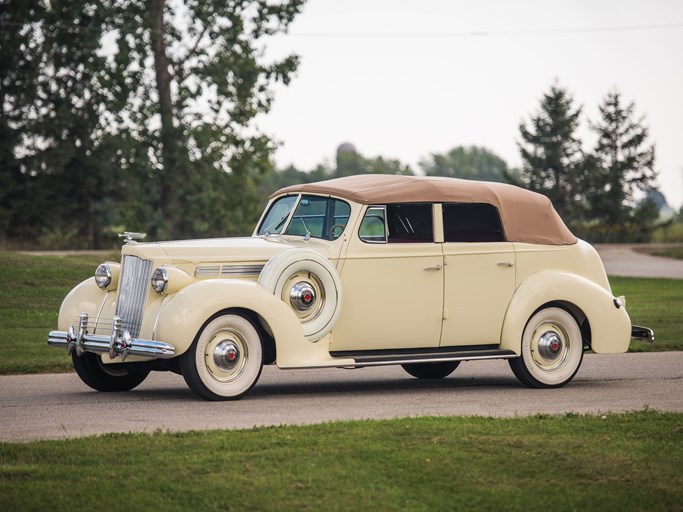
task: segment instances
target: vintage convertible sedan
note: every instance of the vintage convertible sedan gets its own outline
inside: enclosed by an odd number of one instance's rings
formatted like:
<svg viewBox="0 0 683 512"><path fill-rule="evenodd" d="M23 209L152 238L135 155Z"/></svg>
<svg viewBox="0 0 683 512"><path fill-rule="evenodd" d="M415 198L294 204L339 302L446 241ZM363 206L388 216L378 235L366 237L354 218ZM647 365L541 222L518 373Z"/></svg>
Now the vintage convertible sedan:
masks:
<svg viewBox="0 0 683 512"><path fill-rule="evenodd" d="M272 195L252 237L147 243L137 243L138 234L128 234L120 263L106 262L98 267L94 276L75 287L64 300L59 313L59 330L48 333L48 345L67 348L80 379L98 391L126 391L138 386L153 369L179 372L196 395L208 400L239 399L256 384L263 366L273 364L282 369L400 365L413 377L433 379L450 375L463 360L507 359L518 380L532 388L561 387L577 373L586 350L602 353L622 353L628 349L631 337L654 341L652 330L631 325L623 297L614 297L597 251L571 234L546 197L510 185L434 177L362 175L284 188Z"/></svg>

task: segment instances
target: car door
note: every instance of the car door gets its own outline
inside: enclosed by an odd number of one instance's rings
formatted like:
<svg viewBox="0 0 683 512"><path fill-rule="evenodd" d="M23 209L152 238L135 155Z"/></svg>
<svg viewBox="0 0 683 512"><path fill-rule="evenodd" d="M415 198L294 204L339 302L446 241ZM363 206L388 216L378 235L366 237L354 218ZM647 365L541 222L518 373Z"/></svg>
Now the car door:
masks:
<svg viewBox="0 0 683 512"><path fill-rule="evenodd" d="M334 329L330 351L352 351L435 347L439 345L443 302L443 257L441 245L434 242L434 205L428 203L371 206L366 209L358 231L352 234L341 273L344 301L340 318Z"/></svg>
<svg viewBox="0 0 683 512"><path fill-rule="evenodd" d="M513 244L506 241L497 208L488 204L454 203L442 205L444 237L443 249L445 275L443 325L441 337L441 346L499 344L503 320L515 288L515 255Z"/></svg>

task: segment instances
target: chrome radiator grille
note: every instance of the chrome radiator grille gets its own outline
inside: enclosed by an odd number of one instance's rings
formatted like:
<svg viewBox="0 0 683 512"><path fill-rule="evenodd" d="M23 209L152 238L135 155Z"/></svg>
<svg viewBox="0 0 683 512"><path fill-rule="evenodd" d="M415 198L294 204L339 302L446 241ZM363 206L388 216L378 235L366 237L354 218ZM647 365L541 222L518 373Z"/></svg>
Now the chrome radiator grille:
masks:
<svg viewBox="0 0 683 512"><path fill-rule="evenodd" d="M134 339L139 336L146 299L150 289L150 281L152 266L152 262L135 256L125 255L118 290L118 298L116 310L116 315L121 317L123 321L123 329L129 332Z"/></svg>

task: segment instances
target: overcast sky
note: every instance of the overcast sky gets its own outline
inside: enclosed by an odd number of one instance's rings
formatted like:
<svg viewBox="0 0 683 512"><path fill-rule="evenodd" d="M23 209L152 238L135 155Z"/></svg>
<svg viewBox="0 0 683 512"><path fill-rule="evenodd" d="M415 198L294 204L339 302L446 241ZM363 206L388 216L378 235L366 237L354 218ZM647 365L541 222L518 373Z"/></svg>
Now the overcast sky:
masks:
<svg viewBox="0 0 683 512"><path fill-rule="evenodd" d="M597 121L597 105L610 89L617 87L626 101L635 101L637 115L645 115L651 138L656 144L659 183L670 204L678 208L683 202L683 1L677 0L498 0L309 0L287 34L269 41L268 58L295 52L302 58L298 73L289 86L277 89L273 110L259 121L259 127L282 142L275 159L280 168L290 164L307 171L324 160L332 161L338 144L351 141L363 155L396 158L418 169L418 162L432 153L441 153L459 145L479 145L489 148L515 167L521 164L517 145L520 120L526 120L537 111L542 94L548 90L555 79L572 93L577 105L583 105L582 137L588 150L595 140L588 128L588 120Z"/></svg>

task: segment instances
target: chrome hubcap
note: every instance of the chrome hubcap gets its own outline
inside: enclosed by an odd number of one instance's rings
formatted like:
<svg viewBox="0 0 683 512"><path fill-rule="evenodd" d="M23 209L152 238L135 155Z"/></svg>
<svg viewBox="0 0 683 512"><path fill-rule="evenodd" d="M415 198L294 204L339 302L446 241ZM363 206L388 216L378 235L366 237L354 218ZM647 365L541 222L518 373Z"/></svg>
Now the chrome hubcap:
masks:
<svg viewBox="0 0 683 512"><path fill-rule="evenodd" d="M221 369L227 371L234 369L238 365L240 358L240 352L238 346L232 341L227 340L221 342L216 345L213 351L213 360L216 366Z"/></svg>
<svg viewBox="0 0 683 512"><path fill-rule="evenodd" d="M552 331L548 331L541 336L538 343L539 354L544 358L548 360L554 360L558 358L562 352L563 344L561 337L556 333Z"/></svg>
<svg viewBox="0 0 683 512"><path fill-rule="evenodd" d="M297 311L307 311L315 304L316 298L316 293L313 287L307 282L302 281L295 284L290 291L290 302Z"/></svg>

